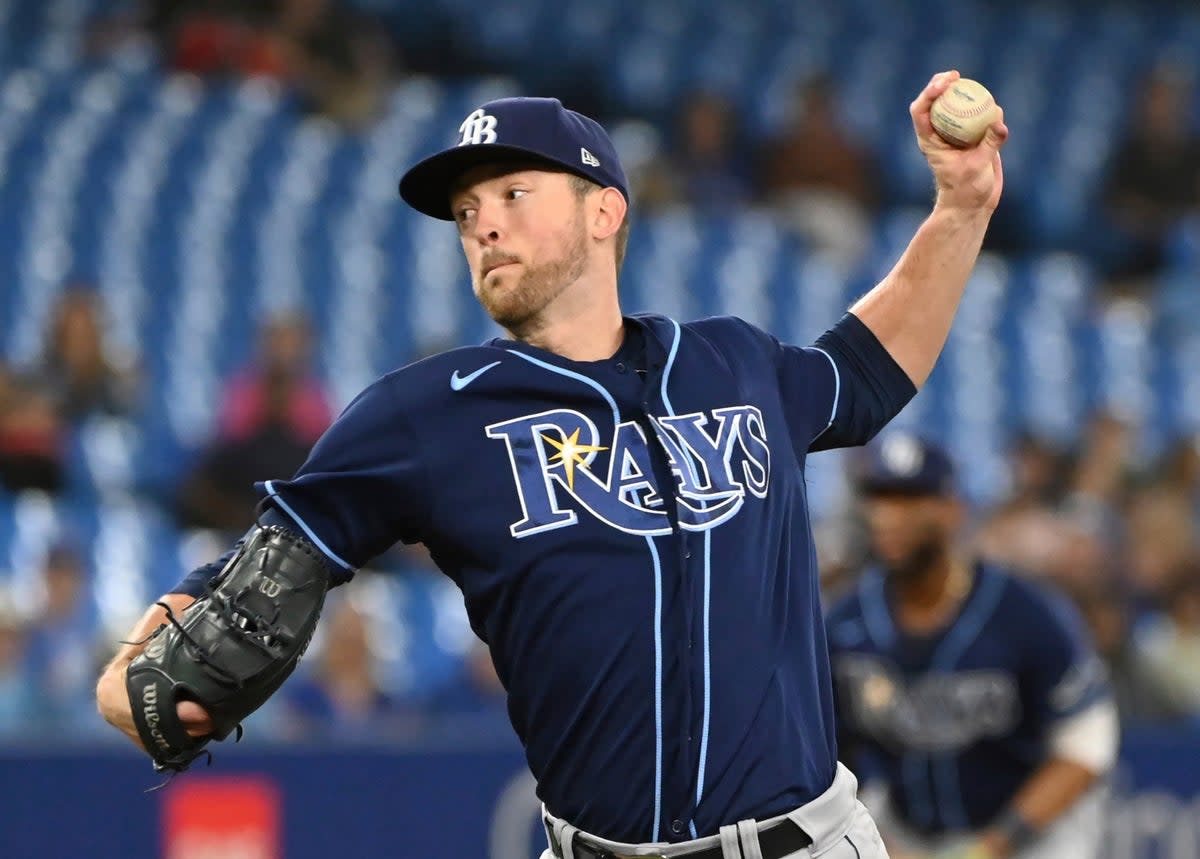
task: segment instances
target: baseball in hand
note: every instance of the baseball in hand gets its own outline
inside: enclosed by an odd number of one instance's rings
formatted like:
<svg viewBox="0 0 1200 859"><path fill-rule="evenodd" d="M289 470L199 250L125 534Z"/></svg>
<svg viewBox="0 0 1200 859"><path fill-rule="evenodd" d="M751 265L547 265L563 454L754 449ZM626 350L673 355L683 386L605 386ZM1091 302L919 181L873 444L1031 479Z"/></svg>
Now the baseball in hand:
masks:
<svg viewBox="0 0 1200 859"><path fill-rule="evenodd" d="M998 116L998 108L990 92L978 82L967 78L959 78L932 105L930 117L933 128L944 140L955 146L965 148L974 146L983 138L988 127Z"/></svg>

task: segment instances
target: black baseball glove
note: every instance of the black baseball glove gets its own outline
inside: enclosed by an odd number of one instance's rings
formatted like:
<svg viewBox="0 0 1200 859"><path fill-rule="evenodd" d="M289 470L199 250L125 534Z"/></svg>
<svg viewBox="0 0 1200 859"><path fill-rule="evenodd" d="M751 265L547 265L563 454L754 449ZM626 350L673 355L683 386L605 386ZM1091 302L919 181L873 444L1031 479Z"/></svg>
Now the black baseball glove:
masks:
<svg viewBox="0 0 1200 859"><path fill-rule="evenodd" d="M168 609L168 621L150 636L142 653L130 662L126 679L135 725L157 771L183 771L202 753L210 740L224 740L235 728L241 737L241 721L260 707L291 674L311 640L330 583L328 567L322 555L308 540L277 526L260 526L244 540L238 552L208 585L207 592L177 617ZM191 700L205 708L215 725L212 734L191 738L176 713L177 702Z"/></svg>

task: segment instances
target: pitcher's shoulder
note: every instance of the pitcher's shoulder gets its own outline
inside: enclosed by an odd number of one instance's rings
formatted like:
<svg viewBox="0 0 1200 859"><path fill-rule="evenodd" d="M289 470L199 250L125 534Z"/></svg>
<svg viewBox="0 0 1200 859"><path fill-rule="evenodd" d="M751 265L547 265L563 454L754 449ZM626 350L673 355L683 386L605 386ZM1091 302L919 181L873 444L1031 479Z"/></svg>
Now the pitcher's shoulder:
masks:
<svg viewBox="0 0 1200 859"><path fill-rule="evenodd" d="M736 348L744 348L749 345L764 346L778 342L770 333L740 317L729 315L722 315L697 319L684 324L683 329L719 346L730 346Z"/></svg>
<svg viewBox="0 0 1200 859"><path fill-rule="evenodd" d="M364 395L374 389L408 407L427 405L452 395L479 381L504 363L515 361L515 356L508 350L490 345L459 347L427 356L386 373L365 390Z"/></svg>

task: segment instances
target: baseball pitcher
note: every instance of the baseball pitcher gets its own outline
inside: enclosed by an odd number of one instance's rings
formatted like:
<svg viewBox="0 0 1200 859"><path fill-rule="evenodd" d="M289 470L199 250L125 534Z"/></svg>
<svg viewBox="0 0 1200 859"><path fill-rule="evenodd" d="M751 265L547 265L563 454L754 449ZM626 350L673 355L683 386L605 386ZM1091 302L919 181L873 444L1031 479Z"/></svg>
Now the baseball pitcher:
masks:
<svg viewBox="0 0 1200 859"><path fill-rule="evenodd" d="M682 323L659 315L623 316L616 286L629 225L627 181L610 138L599 124L547 98L508 98L484 104L463 119L447 148L416 164L399 183L406 203L458 231L478 300L508 336L437 355L387 374L360 394L316 445L297 474L260 483L264 512L229 556L194 572L151 609L99 680L98 701L102 714L149 752L159 768L179 771L229 733L283 681L308 642L326 592L397 541L421 542L461 589L474 630L488 644L543 804L550 856L559 857L664 856L703 859L863 858L884 856L874 823L856 798L856 778L837 761L832 689L805 491L805 460L813 451L865 443L907 403L935 365L1002 189L999 149L1008 132L999 118L978 146L959 150L937 138L928 121L931 103L958 75L936 75L910 106L917 139L931 166L939 195L931 213L891 272L811 347L788 345L736 317Z"/></svg>

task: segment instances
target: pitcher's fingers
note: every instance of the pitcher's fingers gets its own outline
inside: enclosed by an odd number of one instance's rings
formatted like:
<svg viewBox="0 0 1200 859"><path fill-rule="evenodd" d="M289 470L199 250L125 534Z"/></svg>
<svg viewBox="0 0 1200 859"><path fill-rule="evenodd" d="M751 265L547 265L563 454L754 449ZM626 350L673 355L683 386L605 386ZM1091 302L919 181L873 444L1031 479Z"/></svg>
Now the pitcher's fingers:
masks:
<svg viewBox="0 0 1200 859"><path fill-rule="evenodd" d="M1009 134L1009 130L1004 121L1003 110L997 107L998 113L996 120L991 123L985 133L982 144L990 149L996 154L1004 144Z"/></svg>
<svg viewBox="0 0 1200 859"><path fill-rule="evenodd" d="M910 105L910 114L913 120L914 126L919 133L924 134L932 133L932 127L930 123L929 116L933 102L955 81L962 75L956 70L948 70L934 75L926 86Z"/></svg>
<svg viewBox="0 0 1200 859"><path fill-rule="evenodd" d="M205 736L213 731L214 725L210 716L198 703L190 701L182 701L177 704L176 713L180 720L184 725L189 735L195 737Z"/></svg>

